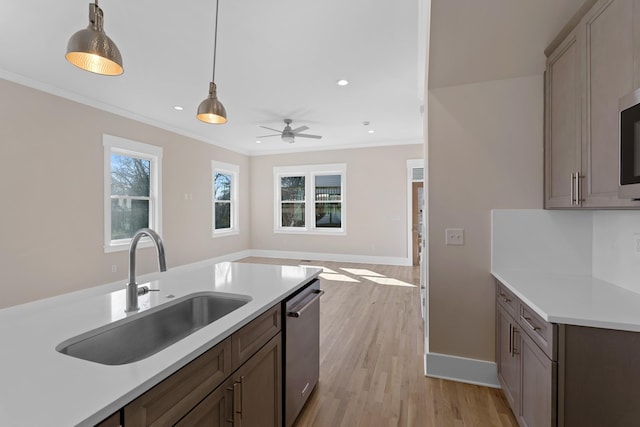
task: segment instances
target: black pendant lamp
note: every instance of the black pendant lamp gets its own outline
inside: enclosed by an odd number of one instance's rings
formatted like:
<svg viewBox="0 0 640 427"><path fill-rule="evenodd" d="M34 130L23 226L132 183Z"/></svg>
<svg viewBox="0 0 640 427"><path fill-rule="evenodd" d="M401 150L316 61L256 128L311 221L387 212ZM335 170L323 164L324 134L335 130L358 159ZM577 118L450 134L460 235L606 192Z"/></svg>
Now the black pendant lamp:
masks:
<svg viewBox="0 0 640 427"><path fill-rule="evenodd" d="M98 5L98 0L89 4L89 23L88 27L73 34L69 40L67 48L66 59L72 64L87 71L98 74L115 76L123 73L122 57L116 45L105 33L103 27L103 11Z"/></svg>
<svg viewBox="0 0 640 427"><path fill-rule="evenodd" d="M218 0L216 0L215 24L214 43L213 72L212 80L209 86L209 94L207 98L199 104L197 114L197 118L205 123L216 124L223 124L227 122L227 116L225 108L221 102L217 99L217 88L215 82L215 73L216 55L217 41L218 19Z"/></svg>

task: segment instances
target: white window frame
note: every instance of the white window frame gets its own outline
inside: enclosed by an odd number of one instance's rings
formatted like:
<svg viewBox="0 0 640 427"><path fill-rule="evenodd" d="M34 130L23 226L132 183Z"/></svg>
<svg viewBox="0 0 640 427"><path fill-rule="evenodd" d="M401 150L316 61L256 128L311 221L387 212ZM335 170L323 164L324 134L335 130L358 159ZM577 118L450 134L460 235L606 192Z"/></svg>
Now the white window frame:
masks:
<svg viewBox="0 0 640 427"><path fill-rule="evenodd" d="M274 180L274 233L287 234L328 235L336 235L343 236L347 234L347 196L346 191L347 169L347 165L343 163L338 164L309 165L297 166L282 166L273 168ZM341 228L334 228L316 227L315 220L315 177L323 175L341 175ZM305 176L305 227L282 227L282 214L281 209L282 205L281 194L281 178L289 176Z"/></svg>
<svg viewBox="0 0 640 427"><path fill-rule="evenodd" d="M110 135L103 133L104 159L104 253L128 250L132 238L111 240L111 154L116 154L146 159L151 162L150 173L150 209L149 227L162 236L162 202L161 198L162 192L162 147L155 146ZM140 247L153 246L149 238L142 238L139 243Z"/></svg>
<svg viewBox="0 0 640 427"><path fill-rule="evenodd" d="M232 235L236 235L240 233L239 222L239 197L240 169L238 165L231 164L217 161L212 161L212 172L211 177L212 193L212 237L220 237ZM216 230L215 225L215 205L216 201L215 196L215 177L216 173L220 173L231 176L231 198L230 202L231 222L231 227L228 229L224 229Z"/></svg>

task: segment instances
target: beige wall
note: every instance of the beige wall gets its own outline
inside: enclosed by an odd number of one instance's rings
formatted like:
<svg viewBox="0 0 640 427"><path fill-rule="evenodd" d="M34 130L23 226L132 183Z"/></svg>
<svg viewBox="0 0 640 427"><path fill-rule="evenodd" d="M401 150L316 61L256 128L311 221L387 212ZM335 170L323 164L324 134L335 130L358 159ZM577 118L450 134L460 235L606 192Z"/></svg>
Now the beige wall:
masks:
<svg viewBox="0 0 640 427"><path fill-rule="evenodd" d="M0 308L28 301L127 278L127 252L105 254L103 250L103 152L102 137L104 133L163 147L163 231L168 267L249 249L250 233L248 213L250 208L249 192L250 178L248 157L154 127L0 79L0 258ZM211 159L240 165L241 186L240 235L213 239L211 235ZM155 253L152 248L140 249L139 273L156 271ZM192 200L185 200L184 193L192 194ZM118 272L112 273L112 265L116 266Z"/></svg>
<svg viewBox="0 0 640 427"><path fill-rule="evenodd" d="M543 83L542 75L436 89L428 93L429 269L429 352L439 353L490 361L494 361L494 289L490 269L490 210L504 208L542 208L543 194ZM444 246L445 228L465 228L465 246Z"/></svg>
<svg viewBox="0 0 640 427"><path fill-rule="evenodd" d="M251 219L251 248L261 250L306 252L385 257L407 257L407 159L422 159L423 146L419 144L398 146L324 151L251 157L252 178ZM347 163L347 236L312 236L281 234L274 234L274 207L273 166L325 164L328 163Z"/></svg>

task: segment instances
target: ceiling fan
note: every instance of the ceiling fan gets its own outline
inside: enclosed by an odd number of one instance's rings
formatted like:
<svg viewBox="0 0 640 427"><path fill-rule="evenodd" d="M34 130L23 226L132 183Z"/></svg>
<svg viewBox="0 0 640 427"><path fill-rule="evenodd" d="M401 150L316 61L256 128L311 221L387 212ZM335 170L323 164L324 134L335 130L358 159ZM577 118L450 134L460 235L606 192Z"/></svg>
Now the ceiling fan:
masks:
<svg viewBox="0 0 640 427"><path fill-rule="evenodd" d="M304 134L300 133L310 128L306 126L301 126L293 130L290 125L293 121L290 119L284 119L285 127L282 131L264 126L260 126L260 127L279 133L272 135L266 135L256 137L258 138L263 138L276 136L280 136L283 141L291 144L295 142L295 137L311 138L316 139L321 139L322 136L317 135Z"/></svg>

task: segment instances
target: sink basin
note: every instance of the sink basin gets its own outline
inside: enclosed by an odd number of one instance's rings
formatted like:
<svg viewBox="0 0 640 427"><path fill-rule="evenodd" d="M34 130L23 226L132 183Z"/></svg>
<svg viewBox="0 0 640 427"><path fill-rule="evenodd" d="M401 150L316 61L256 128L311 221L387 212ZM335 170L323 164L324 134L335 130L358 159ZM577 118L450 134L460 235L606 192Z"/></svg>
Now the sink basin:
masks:
<svg viewBox="0 0 640 427"><path fill-rule="evenodd" d="M145 312L110 324L67 340L56 347L58 352L74 357L107 365L120 365L135 362L150 356L173 344L244 305L251 300L249 296L208 292L202 292L189 295Z"/></svg>

